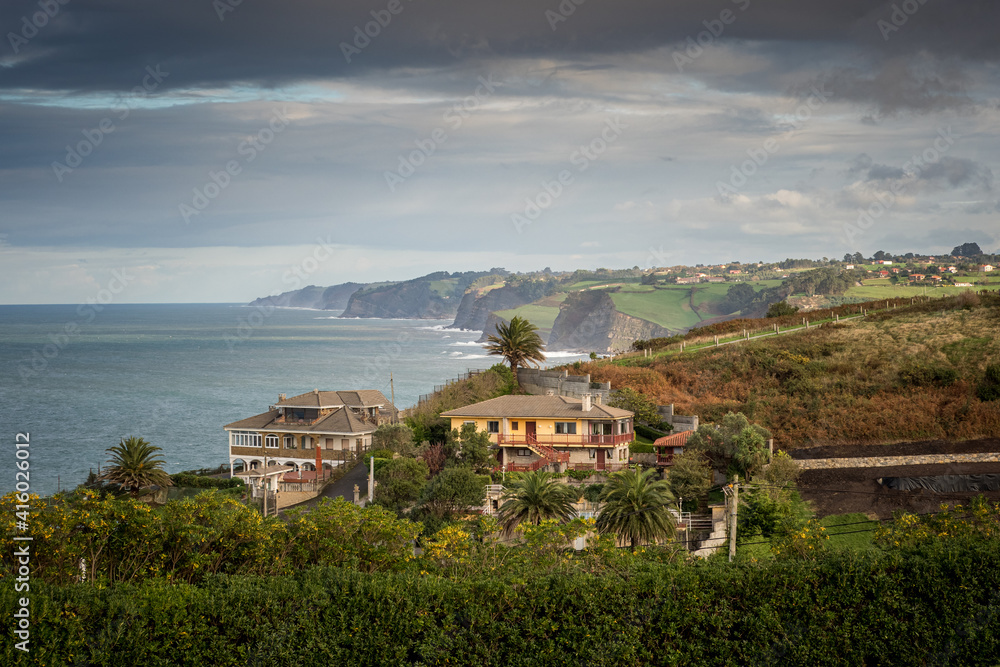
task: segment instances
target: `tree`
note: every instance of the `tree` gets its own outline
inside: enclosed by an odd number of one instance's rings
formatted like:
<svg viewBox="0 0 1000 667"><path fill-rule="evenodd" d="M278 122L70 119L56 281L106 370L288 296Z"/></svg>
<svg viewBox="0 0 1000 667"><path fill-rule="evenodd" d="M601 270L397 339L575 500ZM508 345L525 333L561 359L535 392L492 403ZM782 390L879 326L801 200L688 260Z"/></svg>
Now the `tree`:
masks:
<svg viewBox="0 0 1000 667"><path fill-rule="evenodd" d="M738 473L745 479L750 479L769 459L766 441L771 438L770 432L756 424L751 424L744 414L730 412L725 415L720 424L704 424L687 440L686 449L694 451L701 451L709 457L714 468L718 470Z"/></svg>
<svg viewBox="0 0 1000 667"><path fill-rule="evenodd" d="M414 444L413 429L405 424L381 424L372 435L372 450L389 450L404 457L412 457L416 449Z"/></svg>
<svg viewBox="0 0 1000 667"><path fill-rule="evenodd" d="M406 504L417 501L429 475L428 465L424 462L409 458L401 458L388 461L376 471L375 478L378 483L375 490L375 502L398 511Z"/></svg>
<svg viewBox="0 0 1000 667"><path fill-rule="evenodd" d="M613 534L619 539L629 543L633 552L638 544L652 543L673 537L676 529L673 516L666 505L675 500L666 481L651 479L656 470L648 469L643 471L625 470L612 474L606 485L602 499L604 503L596 523L597 530L603 534Z"/></svg>
<svg viewBox="0 0 1000 667"><path fill-rule="evenodd" d="M970 243L965 243L959 246L957 246L951 251L951 255L958 257L974 257L983 254L982 251L977 243L972 242Z"/></svg>
<svg viewBox="0 0 1000 667"><path fill-rule="evenodd" d="M496 328L498 335L490 335L487 339L488 343L485 347L490 354L502 356L509 364L516 383L518 367L545 361L544 344L537 332L539 328L520 316L514 316L509 323L499 323Z"/></svg>
<svg viewBox="0 0 1000 667"><path fill-rule="evenodd" d="M773 317L780 317L794 315L800 308L791 306L785 300L771 304L767 310L766 317L770 318Z"/></svg>
<svg viewBox="0 0 1000 667"><path fill-rule="evenodd" d="M701 451L689 450L675 457L673 464L669 470L667 481L673 495L677 498L699 499L711 488L713 479L711 466L707 457Z"/></svg>
<svg viewBox="0 0 1000 667"><path fill-rule="evenodd" d="M658 427L662 421L655 402L647 396L629 387L625 387L611 393L607 405L633 412L635 421Z"/></svg>
<svg viewBox="0 0 1000 667"><path fill-rule="evenodd" d="M421 505L431 514L440 519L457 512L462 512L471 507L484 505L485 489L488 477L476 475L469 467L446 467L425 486L421 495Z"/></svg>
<svg viewBox="0 0 1000 667"><path fill-rule="evenodd" d="M120 444L105 450L113 455L109 465L101 476L101 480L116 485L135 496L143 489L153 486L167 487L173 485L168 475L162 468L164 461L156 453L162 449L151 444L142 438L131 436L121 440Z"/></svg>
<svg viewBox="0 0 1000 667"><path fill-rule="evenodd" d="M574 518L576 513L572 505L576 499L576 495L571 488L556 481L549 472L535 471L526 474L523 479L512 483L504 493L504 501L499 512L499 521L505 532L510 533L522 522L537 525L544 520L551 519L564 523Z"/></svg>
<svg viewBox="0 0 1000 667"><path fill-rule="evenodd" d="M467 423L462 425L461 430L454 429L450 431L444 449L447 458L452 464L469 466L478 473L487 472L497 462L490 457L489 449L492 444L487 431L477 431L475 423Z"/></svg>

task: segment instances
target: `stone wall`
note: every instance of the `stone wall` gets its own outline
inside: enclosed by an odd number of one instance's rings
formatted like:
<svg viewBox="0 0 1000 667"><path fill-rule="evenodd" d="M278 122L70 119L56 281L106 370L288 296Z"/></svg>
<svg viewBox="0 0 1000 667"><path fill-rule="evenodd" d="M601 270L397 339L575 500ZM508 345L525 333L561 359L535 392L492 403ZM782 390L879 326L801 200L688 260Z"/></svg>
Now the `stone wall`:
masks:
<svg viewBox="0 0 1000 667"><path fill-rule="evenodd" d="M886 467L952 463L971 463L1000 462L1000 453L969 453L965 454L918 455L902 456L862 457L815 459L795 459L802 469L860 468Z"/></svg>
<svg viewBox="0 0 1000 667"><path fill-rule="evenodd" d="M663 421L670 423L673 427L673 433L688 431L696 431L699 426L699 420L698 416L686 416L674 414L674 408L672 403L671 405L657 406L657 409Z"/></svg>
<svg viewBox="0 0 1000 667"><path fill-rule="evenodd" d="M581 376L569 375L567 371L545 370L526 368L519 368L518 373L518 379L523 389L530 394L545 395L551 392L555 395L581 399L584 394L591 394L595 403L606 404L611 390L609 382L599 383L591 383L589 374Z"/></svg>

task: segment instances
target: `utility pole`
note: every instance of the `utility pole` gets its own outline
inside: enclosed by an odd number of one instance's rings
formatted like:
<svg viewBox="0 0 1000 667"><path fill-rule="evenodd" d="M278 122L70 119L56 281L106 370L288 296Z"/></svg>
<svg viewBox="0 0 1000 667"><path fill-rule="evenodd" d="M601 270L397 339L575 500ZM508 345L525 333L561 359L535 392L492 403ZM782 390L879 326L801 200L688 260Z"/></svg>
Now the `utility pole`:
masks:
<svg viewBox="0 0 1000 667"><path fill-rule="evenodd" d="M732 504L730 513L729 562L731 563L735 557L736 549L737 524L738 506L739 480L738 475L734 475L734 481L732 487L732 491L731 500Z"/></svg>
<svg viewBox="0 0 1000 667"><path fill-rule="evenodd" d="M368 501L370 505L373 501L374 479L374 456L370 456L370 469L368 489Z"/></svg>
<svg viewBox="0 0 1000 667"><path fill-rule="evenodd" d="M267 466L267 456L265 452L264 457L262 476L263 500L263 515L265 519L267 516L267 478L266 474Z"/></svg>
<svg viewBox="0 0 1000 667"><path fill-rule="evenodd" d="M397 423L397 412L395 404L394 393L394 388L392 372L390 372L390 378L391 398L393 409L393 424Z"/></svg>

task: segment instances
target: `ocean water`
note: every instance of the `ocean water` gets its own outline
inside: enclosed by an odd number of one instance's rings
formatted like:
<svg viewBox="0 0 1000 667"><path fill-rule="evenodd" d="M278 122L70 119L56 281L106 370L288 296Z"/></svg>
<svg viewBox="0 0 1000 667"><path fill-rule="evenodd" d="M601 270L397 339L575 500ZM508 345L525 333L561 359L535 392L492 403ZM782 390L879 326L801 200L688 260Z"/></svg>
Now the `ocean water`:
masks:
<svg viewBox="0 0 1000 667"><path fill-rule="evenodd" d="M15 489L15 434L30 433L30 491L45 495L78 484L109 457L105 450L129 435L141 436L161 448L168 472L214 466L228 460L225 424L266 411L282 392L290 396L315 389L378 389L390 398L390 371L394 381L396 403L401 409L415 404L419 395L471 368L486 368L499 361L475 343L480 333L448 329L450 321L341 319L323 311L278 308L269 312L233 304L96 305L92 306L0 306L0 392L3 448L0 457L0 494ZM552 354L552 363L572 361L581 355Z"/></svg>

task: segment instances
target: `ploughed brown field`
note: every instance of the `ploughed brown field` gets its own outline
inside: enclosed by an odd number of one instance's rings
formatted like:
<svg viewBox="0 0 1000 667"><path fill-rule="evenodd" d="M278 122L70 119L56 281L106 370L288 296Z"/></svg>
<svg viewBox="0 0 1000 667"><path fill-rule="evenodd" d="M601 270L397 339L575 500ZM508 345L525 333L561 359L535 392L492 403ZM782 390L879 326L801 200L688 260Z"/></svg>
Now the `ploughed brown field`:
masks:
<svg viewBox="0 0 1000 667"><path fill-rule="evenodd" d="M947 463L905 466L811 470L805 471L799 479L798 486L802 498L811 502L818 516L861 512L872 518L887 519L897 510L915 513L936 512L942 503L964 503L979 493L956 493L940 494L925 490L913 491L889 490L879 484L876 479L884 477L910 477L973 474L1000 474L1000 462L992 463ZM816 447L795 452L796 458L838 458L862 456L895 456L904 455L1000 452L1000 439L983 439L966 442L952 442L932 441L886 445L857 445ZM1000 502L1000 492L985 492L986 497Z"/></svg>

